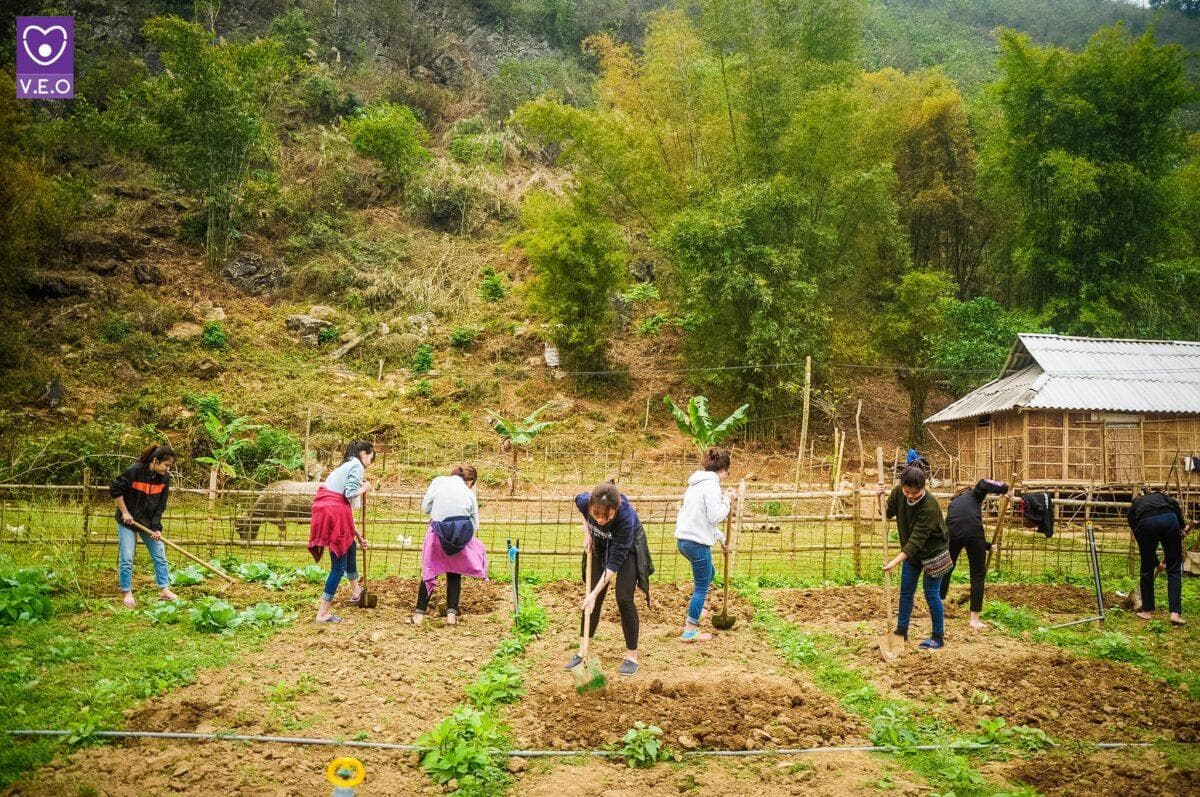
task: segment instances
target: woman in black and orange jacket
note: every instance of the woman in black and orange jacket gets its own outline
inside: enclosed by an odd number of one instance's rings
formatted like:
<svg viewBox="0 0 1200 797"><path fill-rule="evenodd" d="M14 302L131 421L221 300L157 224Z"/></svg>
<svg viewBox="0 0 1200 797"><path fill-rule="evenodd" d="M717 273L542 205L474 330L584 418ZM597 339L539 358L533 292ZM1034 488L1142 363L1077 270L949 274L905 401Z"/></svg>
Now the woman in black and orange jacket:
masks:
<svg viewBox="0 0 1200 797"><path fill-rule="evenodd" d="M137 538L141 537L151 557L160 598L164 600L174 600L178 597L169 589L170 577L164 546L161 541L162 517L168 500L170 484L170 470L176 459L175 453L168 446L152 445L144 450L136 461L122 472L110 485L110 494L115 501L118 532L118 564L119 586L124 595L124 605L131 608L136 604L132 589L132 567ZM150 530L150 533L131 527L134 521Z"/></svg>

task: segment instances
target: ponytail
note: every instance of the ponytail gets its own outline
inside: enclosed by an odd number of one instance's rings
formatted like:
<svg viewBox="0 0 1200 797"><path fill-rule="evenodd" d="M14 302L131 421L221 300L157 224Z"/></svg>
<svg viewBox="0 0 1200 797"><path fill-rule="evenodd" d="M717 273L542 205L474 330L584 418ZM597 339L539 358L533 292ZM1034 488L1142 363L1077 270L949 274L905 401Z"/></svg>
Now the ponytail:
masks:
<svg viewBox="0 0 1200 797"><path fill-rule="evenodd" d="M477 471L473 466L464 464L454 467L451 471L451 475L460 477L469 486L474 485L477 481Z"/></svg>
<svg viewBox="0 0 1200 797"><path fill-rule="evenodd" d="M717 472L729 470L731 460L728 452L719 448L714 447L709 448L702 461L702 466L705 471Z"/></svg>
<svg viewBox="0 0 1200 797"><path fill-rule="evenodd" d="M142 464L148 466L154 461L173 461L177 458L175 452L168 445L151 444L141 451L137 461Z"/></svg>
<svg viewBox="0 0 1200 797"><path fill-rule="evenodd" d="M347 447L344 453L343 462L358 458L361 453L368 453L374 455L375 451L372 443L368 441L353 441Z"/></svg>

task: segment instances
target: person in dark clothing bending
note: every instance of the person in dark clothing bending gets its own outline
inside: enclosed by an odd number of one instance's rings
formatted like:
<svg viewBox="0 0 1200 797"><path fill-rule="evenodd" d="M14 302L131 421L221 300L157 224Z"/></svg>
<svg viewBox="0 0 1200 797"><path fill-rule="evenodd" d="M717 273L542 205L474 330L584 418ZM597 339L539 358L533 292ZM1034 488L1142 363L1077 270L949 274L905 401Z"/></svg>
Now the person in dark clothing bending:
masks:
<svg viewBox="0 0 1200 797"><path fill-rule="evenodd" d="M932 635L917 646L923 649L939 649L944 647L944 613L940 590L942 574L933 577L927 567L941 556L943 562L948 563L948 535L945 522L936 498L926 491L926 473L918 465L909 465L901 475L901 484L893 489L887 500L886 513L888 518L895 518L902 550L896 557L882 566L888 573L902 563L900 593L896 632L907 640L908 630L917 584L924 569L924 593L930 612L932 624Z"/></svg>
<svg viewBox="0 0 1200 797"><path fill-rule="evenodd" d="M982 504L988 494L1006 494L1010 486L1004 483L982 478L973 488L965 488L952 498L947 509L946 520L949 532L949 551L955 566L962 551L966 550L970 572L970 627L980 629L987 627L979 618L982 608L986 571L987 552L993 547L986 539L982 519ZM947 597L951 578L954 568L942 578L941 595L943 602Z"/></svg>
<svg viewBox="0 0 1200 797"><path fill-rule="evenodd" d="M138 459L113 480L110 486L110 495L117 505L115 514L118 531L118 566L119 588L124 594L124 605L132 609L136 604L132 589L132 565L138 537L142 539L152 559L159 595L162 600L176 600L177 596L169 589L170 577L164 545L161 541L162 519L170 491L170 471L177 457L169 446L151 445L141 452ZM149 533L133 527L134 521L150 530Z"/></svg>
<svg viewBox="0 0 1200 797"><path fill-rule="evenodd" d="M603 483L594 488L591 493L581 493L574 500L583 517L583 566L585 574L589 554L594 556L591 589L582 606L584 612L590 612L589 635L594 637L609 583L616 581L616 597L626 648L624 660L617 671L622 675L634 675L638 669L639 620L634 594L636 587L641 587L648 594L649 553L644 530L635 510L613 483ZM583 661L582 650L564 666L569 670ZM581 616L581 637L583 621Z"/></svg>
<svg viewBox="0 0 1200 797"><path fill-rule="evenodd" d="M1158 566L1158 547L1162 546L1167 577L1167 589L1170 624L1180 626L1185 624L1182 615L1182 542L1184 529L1188 527L1179 504L1175 499L1159 491L1152 491L1135 498L1127 514L1127 519L1139 549L1140 563L1140 588L1143 610L1136 615L1143 620L1152 620L1155 602L1154 581Z"/></svg>

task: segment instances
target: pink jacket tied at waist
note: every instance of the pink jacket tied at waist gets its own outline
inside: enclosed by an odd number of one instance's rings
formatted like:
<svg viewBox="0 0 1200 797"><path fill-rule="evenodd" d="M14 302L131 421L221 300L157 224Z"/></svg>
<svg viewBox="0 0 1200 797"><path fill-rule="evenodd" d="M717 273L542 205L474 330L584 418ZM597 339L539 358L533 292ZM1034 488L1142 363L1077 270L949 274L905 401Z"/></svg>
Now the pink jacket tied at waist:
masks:
<svg viewBox="0 0 1200 797"><path fill-rule="evenodd" d="M486 551L478 536L473 536L462 550L451 556L446 554L431 522L424 541L422 553L422 578L428 593L432 595L439 576L445 573L454 573L488 581L488 559Z"/></svg>
<svg viewBox="0 0 1200 797"><path fill-rule="evenodd" d="M320 486L316 494L313 505L308 548L315 561L319 562L324 549L328 548L332 556L344 556L354 541L355 526L351 506L344 496Z"/></svg>

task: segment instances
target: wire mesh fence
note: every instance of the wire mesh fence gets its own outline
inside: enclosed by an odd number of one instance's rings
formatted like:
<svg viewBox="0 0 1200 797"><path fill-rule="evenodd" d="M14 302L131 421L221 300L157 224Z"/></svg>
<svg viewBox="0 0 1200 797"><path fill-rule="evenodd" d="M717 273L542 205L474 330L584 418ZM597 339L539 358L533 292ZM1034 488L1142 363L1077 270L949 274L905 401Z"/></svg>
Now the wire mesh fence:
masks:
<svg viewBox="0 0 1200 797"><path fill-rule="evenodd" d="M806 490L751 490L743 481L733 504L730 522L735 551L731 559L732 575L843 583L877 579L884 556L883 524L880 514L881 494L873 487ZM294 491L174 489L164 521L165 535L193 553L208 559L228 556L300 565L312 560L307 550L309 513L316 484L300 482ZM1128 504L1109 496L1063 494L1055 502L1055 534L1048 539L1013 516L1005 518L1003 541L992 563L1006 577L1028 579L1090 576L1084 526L1094 523L1102 570L1109 575L1134 575L1138 556L1124 517ZM81 558L116 564L117 546L115 513L105 485L6 485L0 485L0 549L34 551L40 546L76 547ZM544 579L579 578L582 536L581 518L570 491L508 495L506 489L480 488L480 537L489 552L493 577L505 574L508 540L520 541L522 572ZM371 543L370 575L418 576L429 518L421 511L422 490L373 491L355 517ZM690 564L675 551L674 526L683 492L654 485L622 486L645 527L658 581L690 580ZM997 524L998 501L984 505L989 537ZM889 554L898 552L894 523L890 524ZM951 495L934 493L944 503Z"/></svg>

